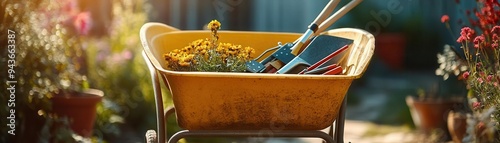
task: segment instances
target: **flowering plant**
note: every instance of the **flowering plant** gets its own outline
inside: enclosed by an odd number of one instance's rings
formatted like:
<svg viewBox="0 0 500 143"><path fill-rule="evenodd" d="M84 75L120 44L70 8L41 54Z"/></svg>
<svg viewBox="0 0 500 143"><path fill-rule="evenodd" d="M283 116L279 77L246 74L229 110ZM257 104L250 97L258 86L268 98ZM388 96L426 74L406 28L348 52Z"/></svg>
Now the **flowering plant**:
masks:
<svg viewBox="0 0 500 143"><path fill-rule="evenodd" d="M33 96L43 96L50 97L59 94L59 92L80 91L88 87L85 75L85 59L81 43L79 37L87 35L91 24L90 13L85 11L79 11L76 7L76 1L54 0L50 0L37 3L28 1L24 2L9 2L6 6L7 15L5 18L7 25L1 29L10 29L16 31L17 35L17 55L16 62L20 84L26 84L26 95Z"/></svg>
<svg viewBox="0 0 500 143"><path fill-rule="evenodd" d="M243 72L247 69L245 63L251 59L251 54L255 53L254 49L250 47L242 47L241 45L237 45L229 43L218 43L219 37L217 31L221 28L221 24L216 20L212 20L206 27L211 30L211 38L201 39L192 42L187 46L181 49L176 49L164 55L164 57L167 62L170 69L180 71L200 71L223 72Z"/></svg>
<svg viewBox="0 0 500 143"><path fill-rule="evenodd" d="M18 125L22 128L31 128L28 130L20 130L14 140L21 142L35 142L35 140L55 142L58 140L64 142L68 142L72 141L71 132L63 128L47 128L52 124L58 124L56 126L68 125L63 119L51 114L52 108L50 99L55 96L82 91L89 87L85 73L85 55L81 43L80 37L89 34L91 23L90 12L80 11L76 5L77 1L59 0L46 0L44 1L6 1L1 4L2 10L2 24L0 27L0 31L13 31L15 38L15 79L17 82L15 86L16 90L17 115L19 120ZM6 53L7 48L0 50L0 62L3 63L7 60ZM6 77L2 76L2 81L6 81ZM6 91L2 91L2 95L7 95ZM24 138L29 135L31 138ZM7 38L2 36L2 40ZM39 133L44 131L44 135Z"/></svg>
<svg viewBox="0 0 500 143"><path fill-rule="evenodd" d="M500 51L499 47L500 25L500 5L498 1L492 0L477 0L478 8L473 10L474 17L471 17L471 11L466 11L468 20L471 26L466 26L461 29L460 35L456 41L461 44L462 53L455 51L450 47L446 45L444 54L438 54L439 62L441 66L436 72L437 75L442 75L446 80L448 72L457 75L466 82L467 89L469 89L469 103L474 114L483 113L489 115L488 120L484 117L480 118L473 118L479 116L470 116L469 120L480 120L477 122L468 122L480 125L490 125L491 127L486 129L494 129L493 125L500 129L500 76ZM445 15L441 17L441 22L445 23L449 30L449 16ZM483 132L478 135L493 134L492 130L482 130ZM491 118L492 124L483 121L490 121Z"/></svg>

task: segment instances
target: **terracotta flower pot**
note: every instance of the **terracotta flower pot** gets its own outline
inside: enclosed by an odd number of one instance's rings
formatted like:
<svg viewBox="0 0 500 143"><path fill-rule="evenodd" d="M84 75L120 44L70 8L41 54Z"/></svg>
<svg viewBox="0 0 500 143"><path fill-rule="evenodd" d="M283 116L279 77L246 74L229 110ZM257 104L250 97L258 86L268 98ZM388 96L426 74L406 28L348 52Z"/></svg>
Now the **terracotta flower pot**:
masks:
<svg viewBox="0 0 500 143"><path fill-rule="evenodd" d="M448 115L448 120L447 125L448 123L448 129L453 141L456 143L462 143L462 139L463 139L466 133L467 123L466 124L467 119L465 115L460 113L455 113L457 112L450 111Z"/></svg>
<svg viewBox="0 0 500 143"><path fill-rule="evenodd" d="M448 113L453 107L453 106L460 102L453 100L435 100L431 99L421 100L416 99L413 97L409 96L405 99L410 109L412 114L411 114L416 126L420 129L426 133L430 133L435 130L439 130L444 131L448 135L447 121Z"/></svg>
<svg viewBox="0 0 500 143"><path fill-rule="evenodd" d="M101 102L103 94L103 92L99 90L92 89L81 93L75 93L79 95L59 96L55 96L52 100L52 109L58 116L63 117L67 117L70 121L70 126L73 131L78 134L84 137L91 137L95 119L96 115L96 107L97 103Z"/></svg>

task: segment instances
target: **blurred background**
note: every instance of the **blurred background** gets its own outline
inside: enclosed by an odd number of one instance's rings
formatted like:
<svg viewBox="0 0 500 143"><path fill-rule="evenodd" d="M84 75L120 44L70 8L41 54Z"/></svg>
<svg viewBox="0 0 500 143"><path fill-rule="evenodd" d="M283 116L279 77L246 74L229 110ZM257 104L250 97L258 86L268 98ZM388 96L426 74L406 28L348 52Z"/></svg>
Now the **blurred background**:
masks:
<svg viewBox="0 0 500 143"><path fill-rule="evenodd" d="M140 53L142 49L138 35L140 27L147 22L160 22L184 30L201 30L211 20L216 19L222 22L222 30L286 32L302 33L329 1L324 0L164 0L67 0L75 3L79 10L90 12L91 25L82 45L87 54L86 65L90 87L102 90L105 95L103 101L98 107L98 117L94 131L94 140L110 142L141 142L147 129L156 129L153 92L149 75ZM437 54L442 51L445 44L459 47L455 41L458 31L465 22L459 15L463 15L463 9L473 6L474 1L458 3L454 1L402 0L365 0L328 29L347 27L363 29L372 33L376 38L376 47L375 54L368 69L363 77L353 83L347 96L348 100L347 119L394 126L404 126L415 130L405 98L408 94L416 96L418 89L431 90L444 97L453 96L465 96L465 87L455 78L451 77L445 81L442 76L438 76L434 73L438 67ZM27 12L31 9L15 8L20 6L9 6L9 0L3 0L1 15L6 15L2 21L2 34L16 25L9 16L15 17L16 12ZM451 35L440 20L443 14L449 15L451 28L455 35ZM175 127L175 119L170 117L168 126L170 135L180 128ZM165 105L172 105L170 96L166 96ZM59 3L65 0L47 0L53 3ZM340 2L339 7L350 1L344 0ZM3 141L12 137L3 134ZM2 35L2 45L5 41L7 35ZM2 57L2 65L7 60ZM39 0L34 3L43 3Z"/></svg>

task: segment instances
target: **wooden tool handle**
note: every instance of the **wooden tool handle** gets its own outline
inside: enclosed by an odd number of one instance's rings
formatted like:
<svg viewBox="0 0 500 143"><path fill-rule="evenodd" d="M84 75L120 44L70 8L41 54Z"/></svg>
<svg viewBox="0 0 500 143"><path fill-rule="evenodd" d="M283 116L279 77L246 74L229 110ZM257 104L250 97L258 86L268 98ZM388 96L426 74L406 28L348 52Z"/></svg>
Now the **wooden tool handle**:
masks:
<svg viewBox="0 0 500 143"><path fill-rule="evenodd" d="M339 4L340 0L330 0L330 1L324 8L321 12L311 24L312 25L308 27L311 28L315 23L318 27L323 21L325 21L328 17L333 11L338 4ZM314 29L315 31L318 29Z"/></svg>
<svg viewBox="0 0 500 143"><path fill-rule="evenodd" d="M291 53L294 55L298 56L301 50L305 47L305 43L309 43L307 42L313 37L318 35L330 26L339 19L356 6L363 1L361 0L354 0L344 6L331 16L324 21L323 21L327 15L328 15L333 11L340 1L341 0L331 0L309 27L307 31L300 37L291 49Z"/></svg>
<svg viewBox="0 0 500 143"><path fill-rule="evenodd" d="M341 8L330 17L324 21L324 22L320 24L318 29L319 30L315 31L315 35L317 35L325 30L334 23L348 12L358 5L358 4L362 2L364 0L354 0L349 3Z"/></svg>
<svg viewBox="0 0 500 143"><path fill-rule="evenodd" d="M319 25L331 14L340 1L341 0L330 0L330 1L324 8L321 12L311 24L308 28L306 32L299 38L295 44L291 49L292 49L291 53L297 56L302 48L303 48L305 43L311 39L315 34L318 29L319 29Z"/></svg>

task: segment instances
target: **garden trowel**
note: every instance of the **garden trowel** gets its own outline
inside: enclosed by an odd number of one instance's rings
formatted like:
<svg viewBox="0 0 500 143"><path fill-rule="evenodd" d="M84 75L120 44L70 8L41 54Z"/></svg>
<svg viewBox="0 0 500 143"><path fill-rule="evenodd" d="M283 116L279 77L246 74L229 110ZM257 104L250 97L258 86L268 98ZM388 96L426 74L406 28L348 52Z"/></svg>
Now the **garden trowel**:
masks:
<svg viewBox="0 0 500 143"><path fill-rule="evenodd" d="M283 63L287 63L291 61L296 56L292 54L291 55L291 50L290 48L294 45L291 43L287 43L283 46L280 42L277 47L269 49L272 50L277 48L277 50L268 57L260 62L257 62L258 59L260 59L260 56L254 60L252 60L246 63L247 71L255 73L260 73L265 71L267 66L268 67L269 67L271 62L275 62L279 61ZM267 53L267 51L263 53L263 54Z"/></svg>

